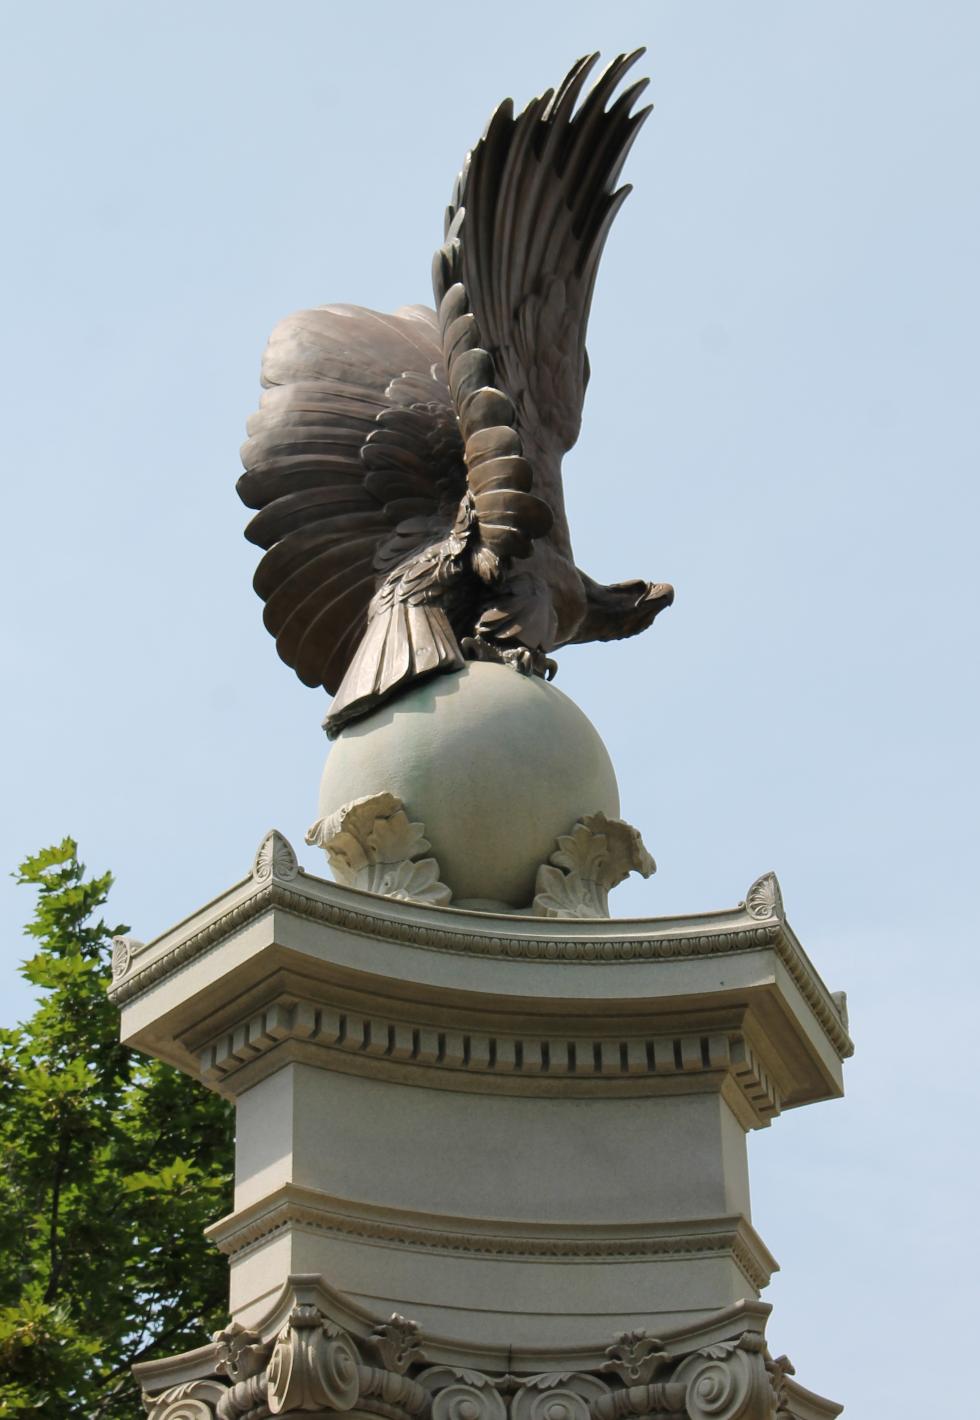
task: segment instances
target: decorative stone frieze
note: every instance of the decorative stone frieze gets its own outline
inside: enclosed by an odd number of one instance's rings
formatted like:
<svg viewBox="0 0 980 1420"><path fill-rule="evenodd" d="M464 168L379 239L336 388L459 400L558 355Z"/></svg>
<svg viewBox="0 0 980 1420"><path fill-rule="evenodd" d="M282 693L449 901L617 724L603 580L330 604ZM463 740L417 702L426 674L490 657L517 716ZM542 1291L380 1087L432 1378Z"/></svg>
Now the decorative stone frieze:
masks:
<svg viewBox="0 0 980 1420"><path fill-rule="evenodd" d="M656 863L643 844L639 831L626 823L598 813L581 819L567 835L561 835L548 863L538 868L532 910L534 915L550 918L609 918L608 892L634 871L646 878L655 873Z"/></svg>
<svg viewBox="0 0 980 1420"><path fill-rule="evenodd" d="M446 905L451 901L452 891L439 880L439 865L434 857L423 857L431 845L424 835L424 824L410 821L401 800L391 793L379 793L350 802L332 814L317 821L306 833L306 842L324 849L334 878L344 885L392 899L434 905Z"/></svg>

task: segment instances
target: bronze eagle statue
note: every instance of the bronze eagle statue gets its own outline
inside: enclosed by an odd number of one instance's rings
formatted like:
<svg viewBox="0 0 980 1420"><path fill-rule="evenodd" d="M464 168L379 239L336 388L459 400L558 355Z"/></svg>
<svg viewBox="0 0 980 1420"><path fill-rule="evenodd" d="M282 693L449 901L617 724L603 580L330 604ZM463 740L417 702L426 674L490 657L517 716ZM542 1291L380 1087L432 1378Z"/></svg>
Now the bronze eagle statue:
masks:
<svg viewBox="0 0 980 1420"><path fill-rule="evenodd" d="M560 461L578 437L589 368L584 339L598 265L610 225L631 187L616 185L629 149L650 108L633 111L647 80L616 90L643 50L617 57L579 102L597 54L578 61L558 88L536 98L515 118L511 100L500 104L457 178L433 268L434 309L414 305L386 315L356 306L330 305L292 315L275 328L263 359L261 408L249 421L238 493L255 514L245 536L265 551L253 580L281 658L310 686L323 685L334 697L325 725L329 736L433 673L459 671L467 659L493 659L550 679L556 665L548 653L565 644L628 637L645 629L674 598L669 584L634 581L601 586L576 567L564 509Z"/></svg>

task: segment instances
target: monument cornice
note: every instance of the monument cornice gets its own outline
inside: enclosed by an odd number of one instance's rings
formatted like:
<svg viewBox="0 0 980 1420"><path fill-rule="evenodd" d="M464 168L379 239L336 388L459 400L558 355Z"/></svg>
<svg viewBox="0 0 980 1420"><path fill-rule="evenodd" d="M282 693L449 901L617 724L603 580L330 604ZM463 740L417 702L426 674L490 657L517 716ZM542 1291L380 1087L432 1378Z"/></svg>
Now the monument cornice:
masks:
<svg viewBox="0 0 980 1420"><path fill-rule="evenodd" d="M503 915L396 901L336 885L296 867L283 873L266 857L264 874L256 871L191 917L145 945L136 942L123 953L109 994L120 1007L149 990L156 982L199 957L271 911L281 911L301 919L375 941L408 946L418 951L530 963L573 963L584 966L686 960L729 955L767 947L775 952L840 1060L854 1053L841 1001L828 992L782 913L781 896L773 874L758 878L738 907L689 916L645 919L583 919L566 921Z"/></svg>

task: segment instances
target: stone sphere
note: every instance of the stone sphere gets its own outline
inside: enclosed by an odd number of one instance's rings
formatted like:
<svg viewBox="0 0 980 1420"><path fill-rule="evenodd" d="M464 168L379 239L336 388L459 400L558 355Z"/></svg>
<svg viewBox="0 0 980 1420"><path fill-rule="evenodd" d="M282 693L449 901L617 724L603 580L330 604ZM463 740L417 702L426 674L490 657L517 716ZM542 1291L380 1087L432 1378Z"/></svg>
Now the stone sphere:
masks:
<svg viewBox="0 0 980 1420"><path fill-rule="evenodd" d="M453 904L516 911L531 905L537 869L555 849L557 836L568 832L580 817L598 812L619 817L619 792L610 758L595 728L579 708L553 685L495 663L473 662L459 672L437 675L344 729L329 751L320 789L320 816L326 817L353 800L386 791L400 798L410 819L422 822L443 881L453 890Z"/></svg>

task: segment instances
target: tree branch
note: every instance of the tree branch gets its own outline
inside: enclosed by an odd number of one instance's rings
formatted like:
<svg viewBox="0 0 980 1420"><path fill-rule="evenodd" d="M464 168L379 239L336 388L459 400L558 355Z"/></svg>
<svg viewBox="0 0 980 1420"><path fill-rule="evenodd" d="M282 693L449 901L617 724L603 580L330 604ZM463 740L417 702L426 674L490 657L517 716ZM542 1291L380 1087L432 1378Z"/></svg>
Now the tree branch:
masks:
<svg viewBox="0 0 980 1420"><path fill-rule="evenodd" d="M43 1299L48 1306L53 1303L57 1295L63 1264L63 1255L60 1251L58 1233L62 1182L67 1165L70 1142L70 1136L62 1132L59 1137L52 1188L52 1197L49 1228L49 1277Z"/></svg>

